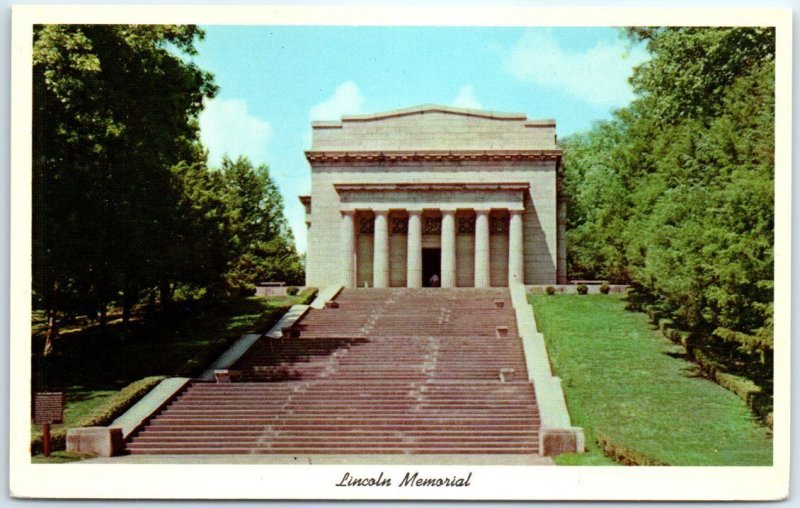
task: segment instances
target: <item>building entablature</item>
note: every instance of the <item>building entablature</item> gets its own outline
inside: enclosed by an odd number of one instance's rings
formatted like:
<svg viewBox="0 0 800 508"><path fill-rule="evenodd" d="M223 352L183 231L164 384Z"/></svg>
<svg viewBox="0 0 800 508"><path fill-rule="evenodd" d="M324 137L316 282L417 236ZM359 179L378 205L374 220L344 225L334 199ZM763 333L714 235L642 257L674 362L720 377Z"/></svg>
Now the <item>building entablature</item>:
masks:
<svg viewBox="0 0 800 508"><path fill-rule="evenodd" d="M493 209L497 210L520 211L524 210L524 197L530 186L526 181L521 183L360 183L334 184L334 188L340 196L340 211L366 210L379 211L400 210L411 211L434 210L488 210Z"/></svg>

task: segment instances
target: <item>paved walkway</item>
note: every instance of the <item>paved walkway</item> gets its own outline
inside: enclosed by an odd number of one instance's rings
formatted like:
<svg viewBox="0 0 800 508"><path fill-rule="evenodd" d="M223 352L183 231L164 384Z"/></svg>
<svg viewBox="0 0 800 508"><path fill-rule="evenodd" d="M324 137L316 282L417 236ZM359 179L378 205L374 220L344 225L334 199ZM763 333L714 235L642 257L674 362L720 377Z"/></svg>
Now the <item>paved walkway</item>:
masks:
<svg viewBox="0 0 800 508"><path fill-rule="evenodd" d="M510 455L506 454L466 455L409 455L403 454L383 455L305 455L253 454L251 455L128 455L116 457L90 459L78 462L82 464L246 464L259 464L338 465L344 464L357 465L516 465L541 466L555 465L550 458L533 455Z"/></svg>

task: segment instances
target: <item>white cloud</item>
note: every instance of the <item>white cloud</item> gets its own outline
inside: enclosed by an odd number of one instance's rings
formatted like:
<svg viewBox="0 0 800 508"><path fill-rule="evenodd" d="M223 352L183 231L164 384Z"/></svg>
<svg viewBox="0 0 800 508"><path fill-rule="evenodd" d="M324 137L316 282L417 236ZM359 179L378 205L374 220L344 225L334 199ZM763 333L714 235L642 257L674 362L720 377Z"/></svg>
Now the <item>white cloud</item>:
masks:
<svg viewBox="0 0 800 508"><path fill-rule="evenodd" d="M601 41L586 51L573 51L563 48L550 30L532 30L525 33L509 52L505 55L504 64L505 70L518 79L544 87L555 89L562 89L591 104L616 107L623 106L633 98L633 93L627 80L633 67L649 58L647 53L641 46L630 50L624 41L620 40L612 42Z"/></svg>
<svg viewBox="0 0 800 508"><path fill-rule="evenodd" d="M315 105L310 109L309 114L310 120L338 120L343 115L361 113L363 108L364 100L357 85L351 81L346 81L337 87L331 97L322 102Z"/></svg>
<svg viewBox="0 0 800 508"><path fill-rule="evenodd" d="M473 109L484 109L476 97L474 87L471 85L466 85L461 87L456 96L450 103L451 106Z"/></svg>
<svg viewBox="0 0 800 508"><path fill-rule="evenodd" d="M213 99L206 102L204 110L199 116L200 136L202 143L209 151L209 164L218 165L225 154L233 158L243 155L248 157L256 164L266 163L267 145L273 134L273 130L268 122L250 114L245 99Z"/></svg>

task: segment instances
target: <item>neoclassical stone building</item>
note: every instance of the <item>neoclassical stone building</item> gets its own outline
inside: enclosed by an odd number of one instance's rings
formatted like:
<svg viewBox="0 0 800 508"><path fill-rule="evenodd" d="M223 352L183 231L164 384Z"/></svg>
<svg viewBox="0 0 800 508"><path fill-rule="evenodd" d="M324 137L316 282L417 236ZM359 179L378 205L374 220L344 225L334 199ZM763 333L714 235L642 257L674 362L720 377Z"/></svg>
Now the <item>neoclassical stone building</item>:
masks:
<svg viewBox="0 0 800 508"><path fill-rule="evenodd" d="M494 112L430 105L372 114L347 116L336 122L312 122L313 142L306 154L312 170L311 196L299 196L306 209L308 244L306 263L306 285L320 287L341 283L348 287L416 287L439 284L443 287L501 287L517 281L526 284L553 284L566 281L565 206L560 195L558 171L561 155L556 143L555 120L530 120L523 114Z"/></svg>

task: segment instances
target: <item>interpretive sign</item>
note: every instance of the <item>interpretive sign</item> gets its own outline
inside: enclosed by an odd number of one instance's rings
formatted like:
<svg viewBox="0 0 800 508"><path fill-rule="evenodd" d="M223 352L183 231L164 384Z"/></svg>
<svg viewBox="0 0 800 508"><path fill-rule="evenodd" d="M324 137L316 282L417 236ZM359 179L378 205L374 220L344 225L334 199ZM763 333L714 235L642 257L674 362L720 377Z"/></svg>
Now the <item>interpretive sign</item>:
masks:
<svg viewBox="0 0 800 508"><path fill-rule="evenodd" d="M63 423L64 392L39 392L35 394L34 407L34 423L38 425L53 424L58 424Z"/></svg>

